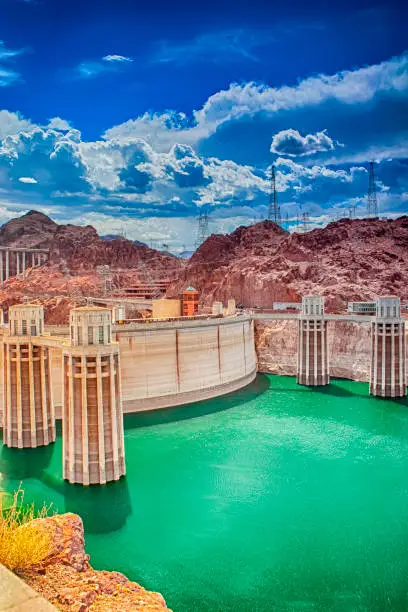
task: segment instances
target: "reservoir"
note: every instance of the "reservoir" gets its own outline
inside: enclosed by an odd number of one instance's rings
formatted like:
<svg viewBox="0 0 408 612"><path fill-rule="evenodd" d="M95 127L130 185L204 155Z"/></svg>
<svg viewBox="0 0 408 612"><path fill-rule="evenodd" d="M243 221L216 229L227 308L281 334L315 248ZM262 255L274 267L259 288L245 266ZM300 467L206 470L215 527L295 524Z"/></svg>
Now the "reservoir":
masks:
<svg viewBox="0 0 408 612"><path fill-rule="evenodd" d="M166 410L125 415L125 443L127 476L117 483L86 488L62 482L61 431L54 445L37 449L17 450L0 447L0 488L10 493L22 482L27 502L51 504L54 511L79 513L85 523L86 549L95 568L117 570L151 590L160 591L173 612L273 612L312 611L361 612L407 611L408 599L408 399L393 401L369 397L367 384L334 379L329 386L314 389L298 386L294 378L259 375L251 385L228 396Z"/></svg>

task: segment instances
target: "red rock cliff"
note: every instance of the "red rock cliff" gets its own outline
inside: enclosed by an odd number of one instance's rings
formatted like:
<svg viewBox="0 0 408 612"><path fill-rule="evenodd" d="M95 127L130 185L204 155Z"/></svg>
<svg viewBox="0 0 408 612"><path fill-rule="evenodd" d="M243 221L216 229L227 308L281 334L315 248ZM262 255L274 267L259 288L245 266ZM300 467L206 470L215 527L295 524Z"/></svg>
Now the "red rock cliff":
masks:
<svg viewBox="0 0 408 612"><path fill-rule="evenodd" d="M393 220L367 219L345 219L330 224L326 227L301 234L289 234L268 220L247 228L241 227L228 236L212 235L194 254L181 274L181 281L173 286L174 293L185 283L191 283L202 292L202 300L204 304L233 297L245 306L271 307L273 302L299 300L302 295L316 293L326 296L326 307L329 311L345 307L348 300L372 299L381 294L396 294L408 300L408 216Z"/></svg>

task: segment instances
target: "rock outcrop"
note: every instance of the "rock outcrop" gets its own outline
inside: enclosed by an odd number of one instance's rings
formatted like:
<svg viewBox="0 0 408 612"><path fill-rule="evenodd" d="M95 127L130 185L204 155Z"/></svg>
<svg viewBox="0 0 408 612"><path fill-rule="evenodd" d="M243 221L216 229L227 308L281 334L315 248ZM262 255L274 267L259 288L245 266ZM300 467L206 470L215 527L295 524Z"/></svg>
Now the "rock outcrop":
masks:
<svg viewBox="0 0 408 612"><path fill-rule="evenodd" d="M77 515L69 513L62 515L57 515L43 519L37 519L50 534L54 545L54 552L43 563L24 572L22 576L27 583L60 610L68 612L110 612L118 610L125 612L170 612L161 594L148 591L118 572L96 571L89 565L89 556L85 553L82 519Z"/></svg>
<svg viewBox="0 0 408 612"><path fill-rule="evenodd" d="M50 264L62 266L63 271L77 274L83 271L95 270L97 265L108 265L113 269L128 269L139 268L139 276L145 278L147 266L148 273L156 279L167 277L171 274L176 275L184 263L176 257L150 248L142 243L138 243L119 237L109 240L100 238L96 230L91 226L59 225L43 213L33 210L20 217L12 220L0 227L0 246L36 248L46 248L50 250Z"/></svg>
<svg viewBox="0 0 408 612"><path fill-rule="evenodd" d="M339 321L328 321L328 347L329 353L330 375L335 378L344 378L357 381L368 381L370 374L371 332L369 323L358 323ZM297 320L276 320L267 321L257 320L255 324L255 339L258 362L258 368L260 372L293 376L296 375L297 358ZM408 342L408 325L406 331Z"/></svg>
<svg viewBox="0 0 408 612"><path fill-rule="evenodd" d="M213 235L197 250L181 273L180 281L172 286L174 294L187 282L192 284L202 293L202 302L207 305L214 300L225 300L232 296L246 307L271 307L274 301L297 301L302 295L317 293L326 297L326 310L333 311L344 309L348 300L374 299L377 295L393 293L408 300L408 216L393 220L367 219L344 219L306 233L289 234L269 220L250 227L240 227L228 236Z"/></svg>
<svg viewBox="0 0 408 612"><path fill-rule="evenodd" d="M45 308L45 321L49 324L66 324L68 320L68 312L71 307L84 304L87 296L100 297L103 291L103 279L98 275L97 266L106 264L110 269L110 285L113 290L133 285L138 281L146 282L166 278L177 278L185 262L173 256L119 237L109 240L100 238L96 230L91 226L59 225L41 212L31 211L25 215L8 222L0 228L0 246L40 248L50 249L50 258L48 264L40 268L27 270L25 278L12 277L0 286L0 308L7 312L9 306L23 301L25 296L34 302L42 303Z"/></svg>

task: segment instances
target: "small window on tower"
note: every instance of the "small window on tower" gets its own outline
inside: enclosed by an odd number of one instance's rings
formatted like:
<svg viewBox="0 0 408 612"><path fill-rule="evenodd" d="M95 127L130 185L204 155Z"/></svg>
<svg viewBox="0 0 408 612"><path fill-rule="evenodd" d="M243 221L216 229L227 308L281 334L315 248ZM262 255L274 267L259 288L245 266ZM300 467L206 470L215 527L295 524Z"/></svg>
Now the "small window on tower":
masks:
<svg viewBox="0 0 408 612"><path fill-rule="evenodd" d="M89 326L88 329L88 344L90 345L94 344L93 335L93 326Z"/></svg>
<svg viewBox="0 0 408 612"><path fill-rule="evenodd" d="M22 320L22 335L27 335L27 322L26 320Z"/></svg>
<svg viewBox="0 0 408 612"><path fill-rule="evenodd" d="M99 326L98 331L98 340L99 344L103 344L104 342L104 328L103 326Z"/></svg>

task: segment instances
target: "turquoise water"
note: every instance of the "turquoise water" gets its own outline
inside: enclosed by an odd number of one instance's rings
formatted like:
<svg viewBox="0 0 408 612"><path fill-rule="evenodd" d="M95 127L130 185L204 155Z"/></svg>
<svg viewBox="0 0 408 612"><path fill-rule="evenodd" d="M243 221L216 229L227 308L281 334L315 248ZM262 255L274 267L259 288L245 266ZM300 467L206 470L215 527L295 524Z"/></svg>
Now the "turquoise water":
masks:
<svg viewBox="0 0 408 612"><path fill-rule="evenodd" d="M53 503L55 509L80 513L85 522L87 550L95 567L118 570L151 589L160 591L174 612L365 611L408 611L408 402L369 398L367 384L333 380L329 387L312 390L297 386L293 378L259 375L253 385L226 397L166 411L129 415L125 419L127 478L105 487L84 488L63 483L61 476L61 438L51 447L24 451L2 448L0 455L0 485L10 492L23 480L27 501Z"/></svg>

